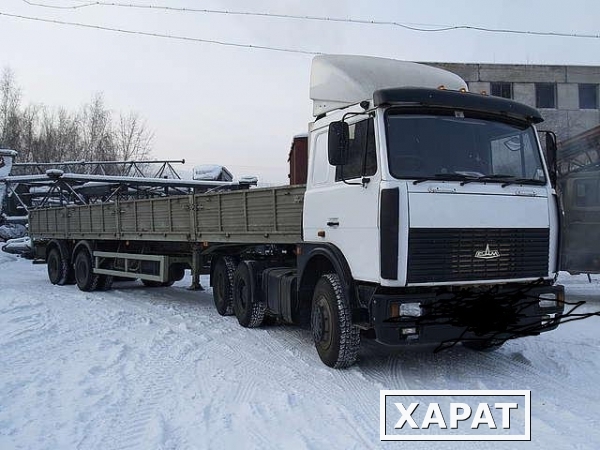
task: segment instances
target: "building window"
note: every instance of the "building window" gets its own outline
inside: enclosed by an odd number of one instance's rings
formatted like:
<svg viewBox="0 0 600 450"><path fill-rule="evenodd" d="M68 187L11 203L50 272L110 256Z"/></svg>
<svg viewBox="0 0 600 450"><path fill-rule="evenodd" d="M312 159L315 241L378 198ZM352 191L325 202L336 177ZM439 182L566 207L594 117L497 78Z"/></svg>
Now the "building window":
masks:
<svg viewBox="0 0 600 450"><path fill-rule="evenodd" d="M512 83L504 82L491 82L491 95L494 96L510 99L514 98L513 97Z"/></svg>
<svg viewBox="0 0 600 450"><path fill-rule="evenodd" d="M598 109L598 85L594 84L579 84L579 109Z"/></svg>
<svg viewBox="0 0 600 450"><path fill-rule="evenodd" d="M556 108L556 83L535 83L536 99L536 108Z"/></svg>

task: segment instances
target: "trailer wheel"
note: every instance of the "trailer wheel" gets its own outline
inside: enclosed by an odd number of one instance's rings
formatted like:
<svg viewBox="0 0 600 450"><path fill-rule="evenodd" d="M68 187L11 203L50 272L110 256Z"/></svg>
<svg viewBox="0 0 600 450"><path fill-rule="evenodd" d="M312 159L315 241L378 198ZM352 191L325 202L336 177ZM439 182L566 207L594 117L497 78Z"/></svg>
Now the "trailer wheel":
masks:
<svg viewBox="0 0 600 450"><path fill-rule="evenodd" d="M99 278L98 285L97 289L103 291L107 291L111 289L114 281L114 276L108 275L100 275Z"/></svg>
<svg viewBox="0 0 600 450"><path fill-rule="evenodd" d="M47 269L50 282L55 285L62 285L69 284L69 281L72 276L72 270L67 259L63 258L58 248L54 247L49 252L47 258Z"/></svg>
<svg viewBox="0 0 600 450"><path fill-rule="evenodd" d="M337 368L343 368L351 366L356 361L360 343L360 330L352 324L351 311L338 274L329 273L322 276L317 283L313 296L311 320L313 339L318 353L323 363L330 367Z"/></svg>
<svg viewBox="0 0 600 450"><path fill-rule="evenodd" d="M233 304L234 276L236 269L236 267L234 259L230 257L223 257L218 259L213 274L213 296L215 307L218 313L223 316L233 315Z"/></svg>
<svg viewBox="0 0 600 450"><path fill-rule="evenodd" d="M471 350L482 352L492 352L498 349L503 346L504 342L492 341L483 339L481 340L473 340L463 341L462 344L465 347Z"/></svg>
<svg viewBox="0 0 600 450"><path fill-rule="evenodd" d="M234 274L233 287L233 309L239 324L244 327L251 328L259 327L262 324L265 317L266 309L265 303L260 299L256 282L246 262L242 261L238 266Z"/></svg>
<svg viewBox="0 0 600 450"><path fill-rule="evenodd" d="M93 273L93 264L91 256L87 250L83 249L76 254L74 266L76 284L81 291L93 291L97 289L99 280L100 279L99 275Z"/></svg>
<svg viewBox="0 0 600 450"><path fill-rule="evenodd" d="M169 268L169 280L173 282L182 280L184 278L185 274L185 266L182 264L172 264Z"/></svg>

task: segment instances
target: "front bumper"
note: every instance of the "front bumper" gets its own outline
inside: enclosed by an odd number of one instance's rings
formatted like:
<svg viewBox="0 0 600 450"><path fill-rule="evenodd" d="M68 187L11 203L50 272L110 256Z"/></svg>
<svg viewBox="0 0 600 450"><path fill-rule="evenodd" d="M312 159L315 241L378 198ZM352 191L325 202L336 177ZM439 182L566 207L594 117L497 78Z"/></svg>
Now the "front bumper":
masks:
<svg viewBox="0 0 600 450"><path fill-rule="evenodd" d="M482 288L473 288L450 291L375 294L370 305L371 326L375 329L377 341L387 345L399 345L425 343L433 343L451 345L461 341L474 340L482 340L490 342L503 342L508 339L534 335L555 329L558 325L564 309L564 287L560 285L544 286L535 283L530 285L507 285Z"/></svg>

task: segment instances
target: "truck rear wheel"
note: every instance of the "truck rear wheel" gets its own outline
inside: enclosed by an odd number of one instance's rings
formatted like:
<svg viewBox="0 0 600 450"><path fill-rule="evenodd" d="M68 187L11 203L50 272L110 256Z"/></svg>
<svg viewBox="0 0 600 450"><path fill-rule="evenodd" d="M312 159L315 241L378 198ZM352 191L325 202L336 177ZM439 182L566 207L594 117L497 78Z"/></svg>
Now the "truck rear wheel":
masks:
<svg viewBox="0 0 600 450"><path fill-rule="evenodd" d="M234 280L234 276L236 269L235 260L231 257L223 257L218 259L213 274L213 296L215 307L218 313L223 316L233 315L233 302Z"/></svg>
<svg viewBox="0 0 600 450"><path fill-rule="evenodd" d="M238 266L234 274L233 289L233 310L241 326L250 328L259 327L263 322L266 311L266 304L260 299L255 277L252 275L251 270L246 262L242 261Z"/></svg>
<svg viewBox="0 0 600 450"><path fill-rule="evenodd" d="M55 285L62 285L69 284L69 281L72 276L72 270L67 259L63 258L58 248L54 247L49 252L47 258L47 264L48 276L51 283Z"/></svg>
<svg viewBox="0 0 600 450"><path fill-rule="evenodd" d="M83 249L76 254L74 266L76 284L81 291L93 291L97 289L99 280L99 275L93 273L93 264L91 256L87 250Z"/></svg>
<svg viewBox="0 0 600 450"><path fill-rule="evenodd" d="M351 311L338 274L329 273L322 276L317 283L313 296L311 320L311 325L313 337L318 354L323 363L330 367L337 368L343 368L351 366L356 361L360 344L360 330L352 324Z"/></svg>

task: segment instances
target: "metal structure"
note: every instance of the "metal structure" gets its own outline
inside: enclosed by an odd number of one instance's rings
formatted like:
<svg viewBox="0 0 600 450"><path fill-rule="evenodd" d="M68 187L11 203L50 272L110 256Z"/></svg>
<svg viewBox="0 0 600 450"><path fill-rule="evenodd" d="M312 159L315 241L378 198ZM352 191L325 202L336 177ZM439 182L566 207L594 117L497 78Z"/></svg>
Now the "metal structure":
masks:
<svg viewBox="0 0 600 450"><path fill-rule="evenodd" d="M164 197L175 195L185 195L222 189L231 190L244 189L255 183L186 180L176 179L132 177L63 173L58 170L52 170L43 175L31 175L11 176L0 179L6 186L9 200L8 216L25 216L31 209L51 206L82 205L137 199Z"/></svg>
<svg viewBox="0 0 600 450"><path fill-rule="evenodd" d="M16 163L12 165L11 176L6 176L0 179L0 183L4 186L8 197L6 216L26 217L31 208L55 206L79 205L160 197L195 194L212 190L232 190L243 189L256 184L256 180L242 180L238 182L206 180L183 180L174 168L174 164L185 164L185 159L179 160L135 161L84 161Z"/></svg>
<svg viewBox="0 0 600 450"><path fill-rule="evenodd" d="M558 163L559 173L562 175L583 170L589 170L600 169L600 125L571 138L561 142L559 146Z"/></svg>
<svg viewBox="0 0 600 450"><path fill-rule="evenodd" d="M64 172L94 175L106 175L130 177L142 177L182 179L172 165L177 164L185 164L185 159L180 160L164 160L150 161L146 160L128 161L77 161L55 162L35 162L17 163L13 164L12 175L16 176L21 175L37 175L44 174L50 169L62 170Z"/></svg>
<svg viewBox="0 0 600 450"><path fill-rule="evenodd" d="M559 147L558 161L559 177L558 185L563 211L563 236L561 248L561 269L573 274L582 273L587 273L590 280L589 273L600 273L600 125L562 142Z"/></svg>

